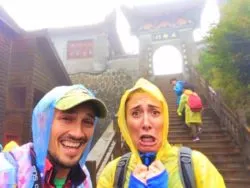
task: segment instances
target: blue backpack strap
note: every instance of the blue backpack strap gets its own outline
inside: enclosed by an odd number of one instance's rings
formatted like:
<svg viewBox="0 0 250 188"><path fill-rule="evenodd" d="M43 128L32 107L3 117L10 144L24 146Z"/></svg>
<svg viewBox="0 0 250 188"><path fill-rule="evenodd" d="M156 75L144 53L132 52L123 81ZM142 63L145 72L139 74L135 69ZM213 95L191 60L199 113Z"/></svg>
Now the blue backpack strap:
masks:
<svg viewBox="0 0 250 188"><path fill-rule="evenodd" d="M186 147L181 147L179 151L179 165L181 180L184 186L184 188L196 188L196 183L193 169L192 156L192 150L190 148Z"/></svg>
<svg viewBox="0 0 250 188"><path fill-rule="evenodd" d="M127 168L129 161L129 160L131 156L131 152L127 153L121 157L117 165L115 175L114 183L113 188L122 188L124 185L124 181L126 176Z"/></svg>

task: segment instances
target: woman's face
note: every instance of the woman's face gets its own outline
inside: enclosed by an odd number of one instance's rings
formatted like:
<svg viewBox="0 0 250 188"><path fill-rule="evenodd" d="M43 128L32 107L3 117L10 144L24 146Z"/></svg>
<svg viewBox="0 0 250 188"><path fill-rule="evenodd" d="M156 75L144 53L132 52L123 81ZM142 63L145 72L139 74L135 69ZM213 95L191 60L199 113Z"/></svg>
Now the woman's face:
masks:
<svg viewBox="0 0 250 188"><path fill-rule="evenodd" d="M162 103L151 95L145 92L136 92L130 96L126 104L126 121L128 128L130 134L133 142L138 150L141 152L157 152L162 144L162 134L163 126L164 122L163 109Z"/></svg>

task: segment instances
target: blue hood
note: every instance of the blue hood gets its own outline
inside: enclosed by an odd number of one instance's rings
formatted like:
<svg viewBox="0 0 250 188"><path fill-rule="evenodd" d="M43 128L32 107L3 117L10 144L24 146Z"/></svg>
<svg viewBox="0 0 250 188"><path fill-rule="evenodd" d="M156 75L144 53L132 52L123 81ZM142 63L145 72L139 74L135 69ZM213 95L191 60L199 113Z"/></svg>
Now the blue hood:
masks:
<svg viewBox="0 0 250 188"><path fill-rule="evenodd" d="M81 88L85 88L86 89L84 86L79 84L79 85L66 86L62 86L56 87L46 94L39 102L36 106L33 111L32 118L32 131L34 147L34 150L36 154L36 162L38 169L39 167L40 172L44 172L45 162L47 155L48 148L51 131L51 128L54 115L55 105L59 99L60 100L64 95L64 94L73 89ZM85 164L86 158L89 152L92 140L92 136L89 141L79 162L82 167ZM94 129L95 129L97 122L97 118L96 116ZM88 90L90 95L94 96L93 93ZM40 175L43 177L43 174Z"/></svg>

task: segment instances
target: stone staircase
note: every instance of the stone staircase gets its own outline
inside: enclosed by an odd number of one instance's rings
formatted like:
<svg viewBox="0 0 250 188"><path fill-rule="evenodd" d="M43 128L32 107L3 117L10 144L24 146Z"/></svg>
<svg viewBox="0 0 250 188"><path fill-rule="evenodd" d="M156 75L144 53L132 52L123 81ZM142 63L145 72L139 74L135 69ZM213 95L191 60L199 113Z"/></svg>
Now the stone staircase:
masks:
<svg viewBox="0 0 250 188"><path fill-rule="evenodd" d="M169 106L170 124L170 129L168 137L171 144L178 145L183 145L199 151L205 154L217 168L224 178L227 188L243 188L250 187L250 172L245 170L243 159L240 152L240 148L233 142L233 140L226 130L222 130L219 125L219 120L211 108L205 107L203 114L203 131L200 137L201 140L197 142L193 142L190 133L188 129L184 127L182 120L177 116L176 110L176 98L168 79L163 79L166 81L159 81L154 83L161 89L165 96Z"/></svg>

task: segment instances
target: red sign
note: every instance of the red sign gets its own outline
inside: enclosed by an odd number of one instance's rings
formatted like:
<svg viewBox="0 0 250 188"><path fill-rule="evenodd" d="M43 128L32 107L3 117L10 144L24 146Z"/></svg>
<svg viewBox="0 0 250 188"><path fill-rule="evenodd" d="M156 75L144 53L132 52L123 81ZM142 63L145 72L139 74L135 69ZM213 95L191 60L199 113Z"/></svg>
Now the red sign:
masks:
<svg viewBox="0 0 250 188"><path fill-rule="evenodd" d="M11 141L15 141L18 145L20 142L20 136L12 134L5 133L4 136L4 144L6 144Z"/></svg>
<svg viewBox="0 0 250 188"><path fill-rule="evenodd" d="M93 57L93 41L91 40L82 40L80 41L68 41L67 48L67 59L76 59L89 58Z"/></svg>

